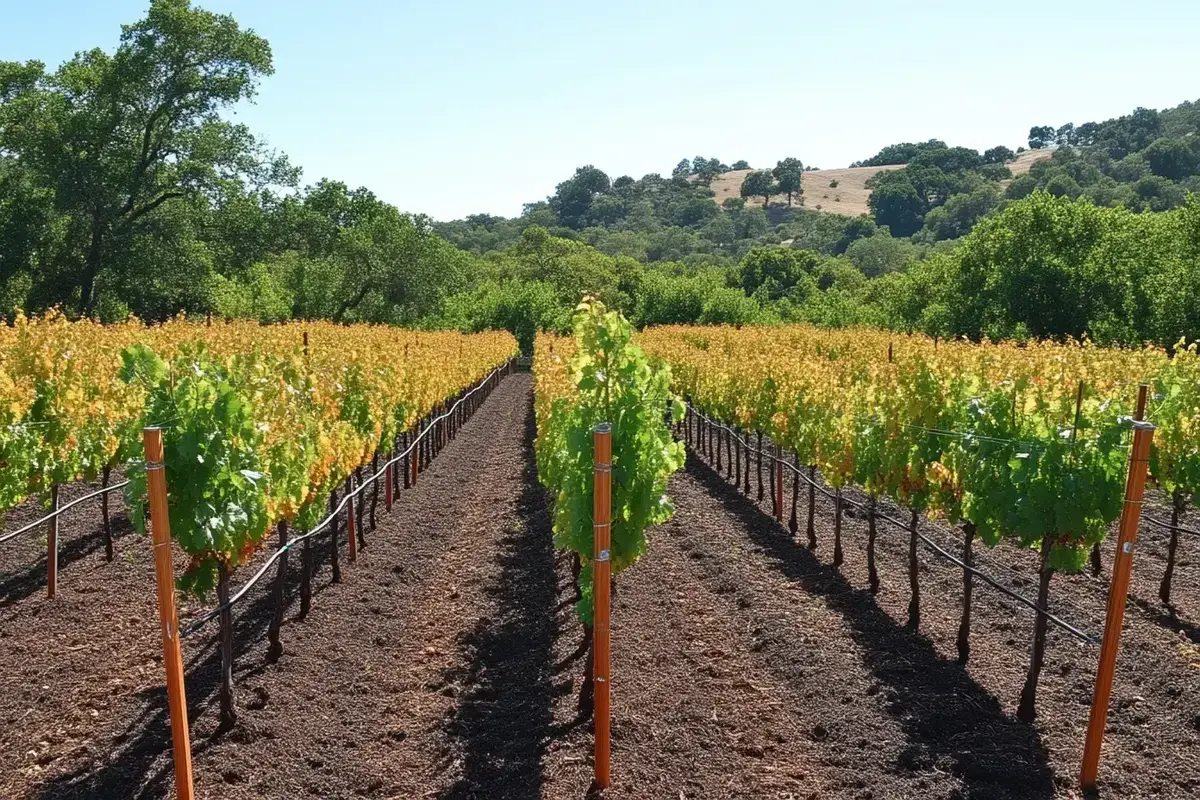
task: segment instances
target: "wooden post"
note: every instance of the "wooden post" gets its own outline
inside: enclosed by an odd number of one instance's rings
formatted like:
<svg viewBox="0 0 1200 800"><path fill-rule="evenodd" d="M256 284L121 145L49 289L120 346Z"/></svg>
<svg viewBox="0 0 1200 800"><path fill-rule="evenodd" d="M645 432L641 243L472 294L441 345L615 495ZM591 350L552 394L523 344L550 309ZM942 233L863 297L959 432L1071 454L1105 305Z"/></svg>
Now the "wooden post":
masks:
<svg viewBox="0 0 1200 800"><path fill-rule="evenodd" d="M1133 546L1137 536L1144 488L1148 470L1148 461L1154 426L1145 421L1135 421L1132 453L1130 459L1124 506L1121 519L1108 600L1106 619L1085 745L1080 782L1085 791L1095 788L1110 697L1131 572Z"/></svg>
<svg viewBox="0 0 1200 800"><path fill-rule="evenodd" d="M47 540L47 595L50 600L55 598L57 588L58 554L59 506L59 484L54 484L51 488L51 516L48 523Z"/></svg>
<svg viewBox="0 0 1200 800"><path fill-rule="evenodd" d="M352 476L346 478L345 488L346 492L345 497L347 503L348 558L352 564L356 561L358 549L358 543L356 533L356 519L355 508L356 498L352 494L354 487L354 481Z"/></svg>
<svg viewBox="0 0 1200 800"><path fill-rule="evenodd" d="M174 759L177 793L179 800L194 800L188 719L176 607L166 483L164 471L162 433L161 428L145 428L143 436L150 510L150 524L154 556L157 591Z"/></svg>
<svg viewBox="0 0 1200 800"><path fill-rule="evenodd" d="M611 424L601 422L594 430L594 654L593 670L594 680L595 781L600 788L608 788L610 779L610 593L611 565L609 552L611 532L611 459L612 455Z"/></svg>

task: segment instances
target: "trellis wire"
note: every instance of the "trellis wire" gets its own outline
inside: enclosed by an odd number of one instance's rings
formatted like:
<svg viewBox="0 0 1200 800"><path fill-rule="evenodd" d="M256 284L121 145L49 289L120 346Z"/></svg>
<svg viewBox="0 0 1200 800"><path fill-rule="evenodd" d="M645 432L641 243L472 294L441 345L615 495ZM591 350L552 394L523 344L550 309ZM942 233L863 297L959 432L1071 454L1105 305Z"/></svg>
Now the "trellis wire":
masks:
<svg viewBox="0 0 1200 800"><path fill-rule="evenodd" d="M917 535L927 548L942 558L970 573L1006 596L1028 607L1054 624L1084 642L1095 645L1099 644L1098 638L1081 630L1041 607L1035 601L1009 589L986 573L964 562L941 547L918 529ZM784 458L778 458L751 445L748 440L741 437L729 426L719 422L706 415L689 402L687 406L699 417L712 426L726 430L748 450L785 467L828 498L834 499L835 495L809 478L803 471L796 468ZM910 530L908 525L876 510L874 516L906 531ZM870 513L869 509L863 504L842 496L842 503Z"/></svg>

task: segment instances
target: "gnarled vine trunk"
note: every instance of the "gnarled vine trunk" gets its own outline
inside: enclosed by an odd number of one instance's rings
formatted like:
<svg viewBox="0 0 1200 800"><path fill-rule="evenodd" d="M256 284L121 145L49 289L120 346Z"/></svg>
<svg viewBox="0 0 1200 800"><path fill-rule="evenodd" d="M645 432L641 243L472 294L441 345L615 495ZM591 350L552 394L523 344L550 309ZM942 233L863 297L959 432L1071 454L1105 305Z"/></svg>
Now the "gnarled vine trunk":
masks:
<svg viewBox="0 0 1200 800"><path fill-rule="evenodd" d="M1029 669L1021 695L1017 713L1018 718L1025 722L1032 722L1036 715L1036 694L1041 671L1044 663L1045 642L1048 626L1048 620L1044 612L1036 615L1034 638ZM1041 565L1039 573L1039 589L1037 603L1042 612L1048 611L1048 593L1053 570L1049 565L1049 555L1053 538L1048 535L1043 540L1041 548Z"/></svg>
<svg viewBox="0 0 1200 800"><path fill-rule="evenodd" d="M841 487L835 489L834 511L835 509L834 530L834 543L833 566L840 567L843 563L844 558L841 533L842 529L842 508L843 504Z"/></svg>
<svg viewBox="0 0 1200 800"><path fill-rule="evenodd" d="M877 594L879 590L879 580L875 560L875 545L877 533L876 516L876 498L872 495L869 500L867 513L868 519L868 533L867 552L868 576L871 594Z"/></svg>
<svg viewBox="0 0 1200 800"><path fill-rule="evenodd" d="M237 718L232 677L233 655L233 637L232 610L228 605L230 597L229 584L229 571L225 562L218 562L217 600L222 609L219 614L219 631L221 658L219 699L220 711L220 730L230 730L236 723Z"/></svg>
<svg viewBox="0 0 1200 800"><path fill-rule="evenodd" d="M1177 489L1172 494L1172 527L1168 546L1167 563L1163 578L1161 582L1159 595L1163 604L1169 608L1173 608L1171 601L1171 592L1178 542L1178 527L1186 505L1186 496L1181 490Z"/></svg>
<svg viewBox="0 0 1200 800"><path fill-rule="evenodd" d="M920 595L918 549L918 535L919 513L915 509L911 511L908 565L910 588L910 601L908 609L908 616L907 627L913 630L919 629L920 621Z"/></svg>
<svg viewBox="0 0 1200 800"><path fill-rule="evenodd" d="M963 602L961 619L956 641L959 663L966 664L969 659L969 640L973 582L973 575L969 569L963 568ZM962 560L967 567L973 566L973 543L976 533L976 529L973 523L966 521L963 525L964 543Z"/></svg>

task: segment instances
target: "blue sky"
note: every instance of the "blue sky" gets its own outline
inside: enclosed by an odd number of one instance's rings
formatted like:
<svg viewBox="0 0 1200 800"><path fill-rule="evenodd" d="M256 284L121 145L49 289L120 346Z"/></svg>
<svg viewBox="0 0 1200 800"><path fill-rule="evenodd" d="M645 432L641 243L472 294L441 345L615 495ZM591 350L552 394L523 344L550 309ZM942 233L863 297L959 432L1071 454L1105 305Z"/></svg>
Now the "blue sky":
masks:
<svg viewBox="0 0 1200 800"><path fill-rule="evenodd" d="M255 104L238 109L238 117L303 168L306 183L328 177L367 187L402 209L448 219L474 212L518 214L523 203L544 198L579 165L592 163L612 175L669 172L678 159L699 154L766 167L789 155L822 167L844 166L893 142L932 138L977 148L1022 144L1030 125L1109 118L1142 106L1160 108L1200 98L1199 4L1193 0L1059 0L984 2L977 0L875 0L812 2L609 0L604 2L308 0L201 0L202 7L231 14L272 42L277 72L263 82ZM41 59L53 67L81 48L116 46L120 25L143 15L145 0L0 0L0 59Z"/></svg>

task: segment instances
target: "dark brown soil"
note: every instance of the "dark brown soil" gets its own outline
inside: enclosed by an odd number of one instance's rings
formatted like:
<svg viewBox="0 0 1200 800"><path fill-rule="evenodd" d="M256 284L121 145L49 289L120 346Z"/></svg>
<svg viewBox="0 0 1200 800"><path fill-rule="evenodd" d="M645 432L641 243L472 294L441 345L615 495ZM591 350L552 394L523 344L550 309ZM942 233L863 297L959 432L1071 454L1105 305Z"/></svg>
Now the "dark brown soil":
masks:
<svg viewBox="0 0 1200 800"><path fill-rule="evenodd" d="M1097 650L1052 628L1034 727L1013 717L1031 642L1033 615L985 586L977 586L971 664L954 664L961 584L960 571L922 553L922 630L907 630L907 534L881 524L878 553L882 592L867 592L862 518L845 519L846 565L830 567L832 504L817 500L818 550L811 551L694 455L670 486L677 517L652 533L649 555L617 579L613 619L613 798L1073 798ZM320 541L312 613L298 620L298 553L291 559L282 659L268 663L266 633L273 607L268 581L235 610L239 722L231 732L218 733L216 625L183 643L198 798L585 798L591 782L591 731L575 718L575 696L583 667L568 562L552 551L547 494L536 485L530 381L520 375L508 378L391 513L382 513L356 564L348 564L342 530L342 582L331 584L327 538ZM150 559L140 536L119 537L115 562L105 563L97 508L75 510L63 529L63 562L58 600L46 601L41 546L34 538L0 555L0 798L158 798L174 796ZM1130 605L1102 770L1104 798L1190 797L1200 793L1200 637L1189 622L1200 616L1200 563L1182 563L1175 578L1180 617L1162 614L1155 602L1165 536L1152 530L1141 546ZM1085 576L1055 576L1051 604L1071 621L1097 633L1102 622L1106 582ZM1036 590L1036 554L999 549L982 555L981 564L1027 594ZM935 539L957 547L958 536L934 530Z"/></svg>
<svg viewBox="0 0 1200 800"><path fill-rule="evenodd" d="M679 514L668 527L680 547L697 555L695 568L715 590L725 590L753 630L761 628L767 662L781 670L796 662L806 704L833 719L845 738L827 737L822 760L864 777L875 796L1026 797L1078 796L1077 781L1099 649L1051 626L1034 727L1023 725L1013 717L1028 665L1034 617L1031 611L976 581L969 666L964 670L954 663L962 593L961 570L921 548L921 631L908 631L908 533L881 521L877 546L881 593L870 595L866 563L866 524L862 512L843 521L844 566L833 569L833 502L817 494L816 513L817 550L806 547L807 491L801 482L796 540L772 518L769 498L759 508L690 451L689 475L671 485ZM1165 560L1166 532L1144 527L1138 548L1101 768L1100 792L1107 797L1192 797L1200 795L1200 609L1200 565L1192 562L1176 571L1177 617L1158 607L1157 592ZM1051 585L1050 609L1097 638L1103 629L1113 541L1104 548L1102 576L1057 574ZM989 551L976 541L977 565L1025 596L1035 596L1038 553L1002 546ZM902 734L890 737L853 720L853 710L874 703ZM798 611L772 618L756 611L764 602L777 607L787 587L798 597ZM922 529L951 552L961 552L961 535L922 521ZM853 739L866 736L865 751L847 760ZM720 511L697 512L707 496L720 499ZM907 521L906 511L881 503L880 512ZM786 503L789 514L793 482L788 472ZM1168 509L1150 508L1157 518L1170 518ZM665 549L660 535L650 552ZM1200 543L1184 539L1180 550Z"/></svg>

